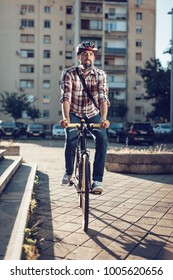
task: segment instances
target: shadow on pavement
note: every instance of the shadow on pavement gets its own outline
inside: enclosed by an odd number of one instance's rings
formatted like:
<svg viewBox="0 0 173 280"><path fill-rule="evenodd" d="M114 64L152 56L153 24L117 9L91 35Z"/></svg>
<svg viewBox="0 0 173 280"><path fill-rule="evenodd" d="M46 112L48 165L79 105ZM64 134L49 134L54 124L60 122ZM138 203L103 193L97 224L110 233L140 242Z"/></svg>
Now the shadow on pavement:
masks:
<svg viewBox="0 0 173 280"><path fill-rule="evenodd" d="M173 244L173 238L163 233L156 233L154 229L152 229L156 225L151 225L151 229L149 230L144 225L140 225L117 216L103 211L99 209L91 208L90 215L94 218L103 223L108 227L107 231L102 232L92 229L88 229L87 235L101 248L107 253L107 259L115 259L120 259L118 260L127 259L144 259L153 260L160 259L169 260L173 259L173 254L172 250ZM123 223L125 225L126 229L120 226L118 226ZM106 220L100 216L106 214ZM164 247L167 242L167 249Z"/></svg>
<svg viewBox="0 0 173 280"><path fill-rule="evenodd" d="M40 245L38 249L39 249L39 253L40 255L39 259L53 260L54 258L54 249L53 251L54 243L53 231L52 222L51 205L50 198L49 183L49 179L48 175L43 173L37 170L37 174L39 178L39 183L36 187L35 194L35 198L38 204L32 216L32 219L34 223L38 223L38 228L37 241L38 239Z"/></svg>

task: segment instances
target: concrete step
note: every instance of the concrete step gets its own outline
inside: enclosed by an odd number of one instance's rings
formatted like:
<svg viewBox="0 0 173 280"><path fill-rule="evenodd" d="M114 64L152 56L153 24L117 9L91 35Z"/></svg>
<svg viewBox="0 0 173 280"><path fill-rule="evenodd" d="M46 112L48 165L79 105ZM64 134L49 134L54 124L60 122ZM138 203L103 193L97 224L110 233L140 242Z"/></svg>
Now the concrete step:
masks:
<svg viewBox="0 0 173 280"><path fill-rule="evenodd" d="M0 199L0 253L0 259L13 260L20 260L21 256L24 234L24 230L26 226L28 214L29 207L31 199L32 192L34 184L34 180L36 175L37 165L33 163L28 164L22 163L16 170L11 178L6 185L1 194ZM5 171L2 176L4 175Z"/></svg>
<svg viewBox="0 0 173 280"><path fill-rule="evenodd" d="M0 148L0 161L3 159L6 151L5 149L3 150L4 149L1 150Z"/></svg>
<svg viewBox="0 0 173 280"><path fill-rule="evenodd" d="M14 174L21 164L23 159L22 158L21 156L5 156L0 162L0 195L4 189Z"/></svg>

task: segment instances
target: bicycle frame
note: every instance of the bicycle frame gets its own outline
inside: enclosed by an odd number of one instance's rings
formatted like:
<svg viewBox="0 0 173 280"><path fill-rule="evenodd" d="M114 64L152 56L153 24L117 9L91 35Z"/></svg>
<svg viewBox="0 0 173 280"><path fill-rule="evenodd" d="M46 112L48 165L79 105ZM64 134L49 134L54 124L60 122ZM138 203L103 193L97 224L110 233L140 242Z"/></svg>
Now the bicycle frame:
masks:
<svg viewBox="0 0 173 280"><path fill-rule="evenodd" d="M83 229L85 232L88 230L89 214L89 193L91 189L91 177L90 162L89 157L90 155L88 150L87 149L87 133L88 127L100 127L100 124L86 124L84 120L82 118L81 123L75 123L69 124L69 127L73 127L77 128L79 132L78 143L76 154L75 173L75 179L73 183L79 195L79 204L82 209L82 221Z"/></svg>

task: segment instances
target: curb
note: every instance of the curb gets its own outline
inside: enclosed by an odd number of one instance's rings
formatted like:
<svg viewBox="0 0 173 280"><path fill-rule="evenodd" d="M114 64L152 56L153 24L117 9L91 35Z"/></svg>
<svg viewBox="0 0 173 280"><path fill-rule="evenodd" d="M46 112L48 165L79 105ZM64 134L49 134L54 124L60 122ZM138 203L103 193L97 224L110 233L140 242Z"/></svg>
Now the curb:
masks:
<svg viewBox="0 0 173 280"><path fill-rule="evenodd" d="M18 213L15 222L11 236L8 244L6 253L4 259L5 260L20 260L21 258L22 248L24 236L24 230L26 226L28 214L29 205L30 205L31 198L34 182L35 177L37 169L37 164L35 163L31 163L33 164L25 164L31 166L31 170L26 186Z"/></svg>

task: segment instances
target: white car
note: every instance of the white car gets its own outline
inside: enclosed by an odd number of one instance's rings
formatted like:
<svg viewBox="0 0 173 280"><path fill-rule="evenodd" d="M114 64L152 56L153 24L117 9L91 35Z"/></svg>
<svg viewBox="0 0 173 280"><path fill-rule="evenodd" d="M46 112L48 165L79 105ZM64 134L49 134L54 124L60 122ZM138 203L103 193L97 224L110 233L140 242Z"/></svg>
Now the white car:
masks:
<svg viewBox="0 0 173 280"><path fill-rule="evenodd" d="M52 138L55 139L60 138L64 138L65 136L65 132L64 128L63 128L58 124L54 124L52 130Z"/></svg>
<svg viewBox="0 0 173 280"><path fill-rule="evenodd" d="M171 131L171 125L168 123L158 123L154 125L153 128L154 132L157 133L170 133Z"/></svg>

